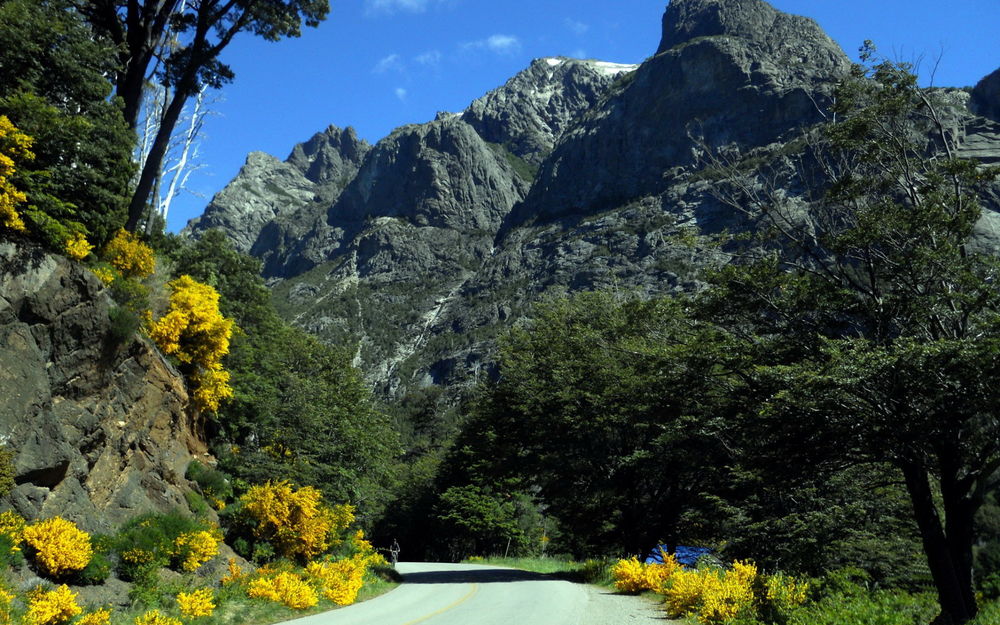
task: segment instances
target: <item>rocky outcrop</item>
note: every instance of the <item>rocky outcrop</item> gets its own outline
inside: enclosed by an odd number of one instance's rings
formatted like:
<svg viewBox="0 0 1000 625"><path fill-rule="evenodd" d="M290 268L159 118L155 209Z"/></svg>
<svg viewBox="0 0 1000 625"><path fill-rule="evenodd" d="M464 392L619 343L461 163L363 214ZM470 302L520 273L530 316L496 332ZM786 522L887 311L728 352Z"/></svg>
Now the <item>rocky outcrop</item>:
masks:
<svg viewBox="0 0 1000 625"><path fill-rule="evenodd" d="M256 245L262 230L271 223L293 215L295 222L301 222L322 213L355 175L371 146L358 138L353 128L341 129L331 126L304 143L295 146L285 162L263 152L252 152L238 174L224 189L214 196L202 215L189 223L185 231L195 237L206 230L215 228L223 230L237 249L246 253L255 247L272 249L277 235L271 232L266 245Z"/></svg>
<svg viewBox="0 0 1000 625"><path fill-rule="evenodd" d="M461 115L462 120L471 125L484 140L501 145L518 157L536 167L550 153L559 137L580 114L597 104L613 82L634 70L639 66L561 57L535 59L528 68L512 78L503 86L474 101Z"/></svg>
<svg viewBox="0 0 1000 625"><path fill-rule="evenodd" d="M1000 68L999 68L978 82L972 92L970 103L971 110L977 114L995 121L1000 122Z"/></svg>
<svg viewBox="0 0 1000 625"><path fill-rule="evenodd" d="M187 396L182 378L148 341L133 337L118 339L111 319L112 303L99 279L79 265L26 244L0 240L0 422L0 436L14 455L15 488L6 500L27 519L63 515L90 531L110 531L114 526L141 512L187 508L184 495L191 488L184 475L188 463L196 457L205 460L206 449L199 425L186 413Z"/></svg>
<svg viewBox="0 0 1000 625"><path fill-rule="evenodd" d="M666 10L662 38L657 55L647 61L604 102L592 110L565 135L551 157L547 159L527 200L511 215L505 231L524 223L554 219L562 216L603 212L641 196L662 193L676 182L676 174L683 168L697 166L702 144L711 149L734 144L744 149L773 143L823 119L834 84L849 70L850 62L837 45L811 20L782 14L760 0L673 0Z"/></svg>

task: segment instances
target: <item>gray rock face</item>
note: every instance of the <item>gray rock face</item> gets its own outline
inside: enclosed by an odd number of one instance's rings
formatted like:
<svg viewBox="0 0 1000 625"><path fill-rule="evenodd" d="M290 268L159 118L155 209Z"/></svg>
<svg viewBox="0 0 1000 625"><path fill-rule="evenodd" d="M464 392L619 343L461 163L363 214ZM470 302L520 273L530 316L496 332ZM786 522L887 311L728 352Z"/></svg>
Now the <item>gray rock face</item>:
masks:
<svg viewBox="0 0 1000 625"><path fill-rule="evenodd" d="M642 194L660 194L672 184L677 168L696 166L700 148L695 138L712 148L733 144L746 148L771 144L805 126L822 121L834 83L851 67L846 55L810 20L782 14L759 0L673 0L666 11L663 38L657 55L642 65L608 100L589 112L563 139L543 165L529 197L511 216L507 229L529 221L547 220L565 215L605 211Z"/></svg>
<svg viewBox="0 0 1000 625"><path fill-rule="evenodd" d="M263 152L252 152L238 175L212 199L202 216L191 221L184 231L195 237L207 229L222 228L237 249L245 253L252 251L265 226L288 215L299 214L295 221L303 221L302 212L322 212L354 176L370 146L358 138L351 127L344 130L331 126L325 131L314 135L309 141L295 146L287 160L283 162Z"/></svg>
<svg viewBox="0 0 1000 625"><path fill-rule="evenodd" d="M146 340L132 339L120 344L113 339L109 311L111 303L98 279L81 266L18 243L0 241L0 385L0 437L14 452L15 488L6 500L27 519L60 515L91 531L106 531L141 512L186 509L184 494L191 487L183 475L190 460L207 456L201 425L186 414L187 396L182 378Z"/></svg>
<svg viewBox="0 0 1000 625"><path fill-rule="evenodd" d="M1000 123L1000 68L999 68L979 81L973 90L970 103L970 108L977 114L991 119Z"/></svg>
<svg viewBox="0 0 1000 625"><path fill-rule="evenodd" d="M691 235L750 227L739 213L717 199L703 150L730 146L767 162L781 162L783 144L824 119L834 85L851 67L846 55L810 20L780 13L759 0L673 0L667 10L658 54L637 67L561 58L539 59L498 89L476 100L461 114L440 114L434 122L400 128L371 149L344 191L317 213L316 203L278 216L264 227L251 253L263 258L282 315L331 343L358 345L356 361L381 393L390 397L425 384L462 385L492 371L497 333L530 312L531 304L545 293L600 288L655 294L696 288L704 266L724 262L718 251L691 246ZM998 150L998 125L982 117L958 120L964 142L961 155L990 162ZM979 241L998 240L993 212L979 226Z"/></svg>
<svg viewBox="0 0 1000 625"><path fill-rule="evenodd" d="M502 145L515 155L536 166L549 154L558 138L578 115L594 106L612 83L623 75L635 70L638 66L556 57L537 59L525 70L519 73L503 86L474 101L461 115L462 120L472 126L484 140Z"/></svg>

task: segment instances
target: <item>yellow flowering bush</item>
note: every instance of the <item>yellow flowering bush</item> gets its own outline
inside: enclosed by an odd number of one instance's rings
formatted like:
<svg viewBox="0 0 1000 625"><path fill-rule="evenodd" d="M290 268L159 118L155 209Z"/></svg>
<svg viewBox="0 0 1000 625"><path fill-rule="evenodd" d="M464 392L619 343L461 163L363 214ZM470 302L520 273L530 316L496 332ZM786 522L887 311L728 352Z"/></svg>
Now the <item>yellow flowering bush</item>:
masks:
<svg viewBox="0 0 1000 625"><path fill-rule="evenodd" d="M75 524L60 517L54 517L26 527L22 532L25 540L34 550L34 560L46 574L55 577L82 570L90 561L93 555L89 534L77 528Z"/></svg>
<svg viewBox="0 0 1000 625"><path fill-rule="evenodd" d="M10 625L12 620L11 609L11 605L16 597L13 593L2 587L0 587L0 624L5 625Z"/></svg>
<svg viewBox="0 0 1000 625"><path fill-rule="evenodd" d="M209 588L202 588L189 593L179 593L176 597L179 609L182 615L189 618L195 618L207 616L211 616L216 606L214 602L214 592Z"/></svg>
<svg viewBox="0 0 1000 625"><path fill-rule="evenodd" d="M363 579L366 568L366 557L361 554L356 554L350 558L332 562L310 562L307 566L307 572L319 581L320 589L324 597L342 606L350 605L355 601L358 593L363 585Z"/></svg>
<svg viewBox="0 0 1000 625"><path fill-rule="evenodd" d="M25 619L26 623L33 625L56 625L65 623L83 611L76 601L77 593L73 593L66 585L62 585L54 590L46 591L39 587L30 593Z"/></svg>
<svg viewBox="0 0 1000 625"><path fill-rule="evenodd" d="M183 625L183 623L178 619L166 616L162 614L157 610L151 610L139 616L134 619L134 625Z"/></svg>
<svg viewBox="0 0 1000 625"><path fill-rule="evenodd" d="M228 561L227 565L228 571L226 575L221 578L222 585L228 585L234 583L239 582L245 578L246 574L238 564L237 565L236 559L231 557Z"/></svg>
<svg viewBox="0 0 1000 625"><path fill-rule="evenodd" d="M120 228L113 238L106 244L101 253L102 257L125 277L130 278L142 279L152 274L155 269L155 255L152 249L142 241L138 236Z"/></svg>
<svg viewBox="0 0 1000 625"><path fill-rule="evenodd" d="M110 622L111 610L106 608L102 608L85 614L76 622L76 625L108 625Z"/></svg>
<svg viewBox="0 0 1000 625"><path fill-rule="evenodd" d="M91 270L101 281L104 285L110 285L114 280L116 276L115 272L112 268L99 266L91 269Z"/></svg>
<svg viewBox="0 0 1000 625"><path fill-rule="evenodd" d="M203 564L218 555L221 537L211 532L202 530L197 532L182 533L174 540L172 552L172 556L179 562L182 569L187 572L193 572Z"/></svg>
<svg viewBox="0 0 1000 625"><path fill-rule="evenodd" d="M22 232L26 229L23 221L17 211L17 205L26 201L26 195L14 187L10 180L16 169L17 161L34 159L34 155L30 150L33 140L28 136L18 130L6 116L0 115L0 229L5 229Z"/></svg>
<svg viewBox="0 0 1000 625"><path fill-rule="evenodd" d="M82 233L76 232L70 238L65 241L65 250L68 256L79 261L87 257L90 253L94 246L90 244Z"/></svg>
<svg viewBox="0 0 1000 625"><path fill-rule="evenodd" d="M308 560L327 550L338 536L354 520L353 507L346 505L328 507L322 503L322 495L316 488L306 486L295 491L288 481L269 482L251 487L242 498L245 512L256 521L255 535L270 542L278 553L285 557Z"/></svg>
<svg viewBox="0 0 1000 625"><path fill-rule="evenodd" d="M219 294L213 287L196 281L186 274L167 284L172 292L170 297L168 311L159 319L149 323L149 335L165 353L173 355L183 363L196 366L191 381L195 389L192 397L199 410L216 411L221 400L232 396L233 390L228 384L229 374L222 369L221 360L228 353L230 340L233 329L233 321L223 316L219 310Z"/></svg>
<svg viewBox="0 0 1000 625"><path fill-rule="evenodd" d="M19 545L25 540L23 534L26 526L26 522L24 518L12 511L5 511L0 514L0 535L8 537L12 546L12 551L19 551Z"/></svg>
<svg viewBox="0 0 1000 625"><path fill-rule="evenodd" d="M672 554L662 553L663 563L641 563L634 557L627 559L620 560L612 567L611 571L616 589L623 592L640 592L646 590L659 591L670 576L678 570L680 566Z"/></svg>
<svg viewBox="0 0 1000 625"><path fill-rule="evenodd" d="M261 576L251 581L247 591L248 596L252 598L264 598L284 605L294 609L303 609L315 606L318 602L318 597L314 588L295 573L285 571L272 576Z"/></svg>

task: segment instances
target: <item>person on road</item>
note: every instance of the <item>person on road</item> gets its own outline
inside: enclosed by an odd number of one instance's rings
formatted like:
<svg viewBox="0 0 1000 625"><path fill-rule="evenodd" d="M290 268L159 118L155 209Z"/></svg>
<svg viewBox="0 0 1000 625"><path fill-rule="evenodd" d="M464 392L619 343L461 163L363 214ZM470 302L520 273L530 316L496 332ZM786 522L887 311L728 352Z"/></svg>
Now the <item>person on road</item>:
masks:
<svg viewBox="0 0 1000 625"><path fill-rule="evenodd" d="M398 556L400 552L400 548L399 544L395 538L394 539L392 545L390 548L391 563L394 568L398 561Z"/></svg>

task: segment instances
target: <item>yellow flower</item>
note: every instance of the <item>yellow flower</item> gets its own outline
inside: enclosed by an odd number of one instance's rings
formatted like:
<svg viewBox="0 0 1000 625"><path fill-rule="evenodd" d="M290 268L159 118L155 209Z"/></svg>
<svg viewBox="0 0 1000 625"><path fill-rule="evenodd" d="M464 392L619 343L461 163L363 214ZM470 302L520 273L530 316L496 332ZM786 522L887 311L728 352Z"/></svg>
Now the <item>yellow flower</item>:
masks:
<svg viewBox="0 0 1000 625"><path fill-rule="evenodd" d="M203 531L183 533L175 539L172 554L180 561L182 569L187 572L193 572L203 564L218 555L221 538L208 531Z"/></svg>
<svg viewBox="0 0 1000 625"><path fill-rule="evenodd" d="M89 534L77 528L75 524L60 517L55 517L24 528L24 540L35 549L35 560L47 574L56 577L81 570L87 566L93 555Z"/></svg>
<svg viewBox="0 0 1000 625"><path fill-rule="evenodd" d="M83 234L76 232L70 238L65 241L65 250L68 256L80 262L89 255L94 246L89 243Z"/></svg>
<svg viewBox="0 0 1000 625"><path fill-rule="evenodd" d="M102 608L88 613L84 615L77 621L76 625L108 625L110 622L111 610L106 608Z"/></svg>
<svg viewBox="0 0 1000 625"><path fill-rule="evenodd" d="M15 127L6 116L0 115L0 229L7 229L20 232L26 231L25 225L16 209L17 205L26 201L26 195L14 187L10 180L16 170L17 161L25 161L33 159L34 155L30 150L33 140Z"/></svg>
<svg viewBox="0 0 1000 625"><path fill-rule="evenodd" d="M228 572L221 580L222 585L227 585L239 581L245 577L245 574L240 566L236 562L236 558L229 558L228 563Z"/></svg>
<svg viewBox="0 0 1000 625"><path fill-rule="evenodd" d="M140 240L138 236L120 228L113 238L106 244L101 254L104 259L128 278L145 278L152 274L155 269L155 255L152 249Z"/></svg>
<svg viewBox="0 0 1000 625"><path fill-rule="evenodd" d="M213 602L214 596L213 591L208 588L202 588L189 593L179 593L176 598L180 611L182 615L190 618L196 618L206 616L211 616L216 606Z"/></svg>
<svg viewBox="0 0 1000 625"><path fill-rule="evenodd" d="M96 267L91 270L105 285L110 285L114 280L116 276L114 270L106 267Z"/></svg>
<svg viewBox="0 0 1000 625"><path fill-rule="evenodd" d="M247 593L250 598L265 598L294 609L303 609L315 606L318 602L318 597L314 589L297 575L289 572L282 572L272 577L260 577L251 581Z"/></svg>
<svg viewBox="0 0 1000 625"><path fill-rule="evenodd" d="M24 538L23 533L26 526L26 522L23 517L11 511L5 511L0 514L0 534L8 537L12 545L12 551L20 551L19 545L23 542Z"/></svg>
<svg viewBox="0 0 1000 625"><path fill-rule="evenodd" d="M151 610L139 616L134 619L134 625L183 625L179 619L174 618L163 615L157 610Z"/></svg>
<svg viewBox="0 0 1000 625"><path fill-rule="evenodd" d="M32 625L57 625L68 621L82 612L82 608L76 603L77 593L72 593L66 585L62 585L51 591L46 591L39 587L30 593L27 611L25 615L26 622Z"/></svg>
<svg viewBox="0 0 1000 625"><path fill-rule="evenodd" d="M327 562L323 563L311 562L307 565L307 572L319 581L324 597L340 605L349 605L354 602L363 584L363 578L366 568L366 558L361 554L356 554L353 557L334 562Z"/></svg>
<svg viewBox="0 0 1000 625"><path fill-rule="evenodd" d="M307 560L325 551L342 531L354 520L353 507L346 505L328 507L322 504L322 495L316 488L306 486L295 491L287 481L252 486L242 498L246 512L257 521L254 534L271 542L282 556Z"/></svg>

